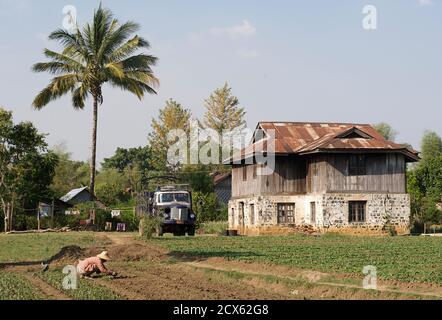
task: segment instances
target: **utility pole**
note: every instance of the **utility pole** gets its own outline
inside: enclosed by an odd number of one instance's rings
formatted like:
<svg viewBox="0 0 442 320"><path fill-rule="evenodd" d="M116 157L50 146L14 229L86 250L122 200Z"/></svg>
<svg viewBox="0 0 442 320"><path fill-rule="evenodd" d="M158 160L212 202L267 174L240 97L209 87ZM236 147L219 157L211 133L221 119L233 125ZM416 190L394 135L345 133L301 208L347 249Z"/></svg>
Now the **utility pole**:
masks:
<svg viewBox="0 0 442 320"><path fill-rule="evenodd" d="M51 212L51 228L54 228L54 218L55 204L55 200L53 197L52 201Z"/></svg>
<svg viewBox="0 0 442 320"><path fill-rule="evenodd" d="M40 228L40 205L37 209L37 229L39 232Z"/></svg>
<svg viewBox="0 0 442 320"><path fill-rule="evenodd" d="M5 233L8 232L9 226L10 209L10 205L9 201L6 205L6 209L4 221L4 229Z"/></svg>
<svg viewBox="0 0 442 320"><path fill-rule="evenodd" d="M13 218L14 208L15 210L14 205L14 197L13 199L10 206L9 215L9 231L12 231L13 229Z"/></svg>

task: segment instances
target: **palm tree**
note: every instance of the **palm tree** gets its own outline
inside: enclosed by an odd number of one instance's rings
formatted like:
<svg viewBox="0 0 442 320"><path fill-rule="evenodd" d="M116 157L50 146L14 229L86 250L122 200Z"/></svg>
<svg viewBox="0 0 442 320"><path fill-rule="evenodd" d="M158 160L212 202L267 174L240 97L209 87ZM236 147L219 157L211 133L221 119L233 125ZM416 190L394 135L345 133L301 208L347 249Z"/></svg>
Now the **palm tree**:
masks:
<svg viewBox="0 0 442 320"><path fill-rule="evenodd" d="M141 100L145 93L156 94L155 89L159 83L151 68L157 61L157 57L137 52L141 49L147 49L151 47L147 41L137 35L133 36L139 29L139 25L133 22L119 23L110 10L102 8L100 3L99 8L95 11L92 23L87 23L81 31L78 27L72 32L61 29L55 31L49 35L49 39L57 41L63 48L62 52L57 52L45 49L44 54L51 62L36 63L33 67L33 72L48 72L54 76L49 85L36 96L33 102L34 109L41 109L51 101L71 92L72 96L72 104L75 109L84 109L85 101L90 95L93 101L93 124L91 148L90 175L90 192L94 195L95 185L98 106L103 103L102 86L106 83L134 94Z"/></svg>

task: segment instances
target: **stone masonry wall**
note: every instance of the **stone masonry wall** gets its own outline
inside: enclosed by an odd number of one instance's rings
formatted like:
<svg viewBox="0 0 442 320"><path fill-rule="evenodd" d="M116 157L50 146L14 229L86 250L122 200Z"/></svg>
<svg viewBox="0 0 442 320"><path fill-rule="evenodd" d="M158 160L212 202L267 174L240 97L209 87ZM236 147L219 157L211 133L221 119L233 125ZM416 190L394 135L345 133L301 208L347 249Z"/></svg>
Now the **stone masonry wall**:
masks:
<svg viewBox="0 0 442 320"><path fill-rule="evenodd" d="M277 204L282 203L295 203L295 225L311 225L319 231L327 231L357 234L385 234L384 227L388 221L399 234L405 234L409 232L410 214L410 200L408 194L319 194L317 195L273 196L261 196L230 200L229 205L229 228L238 230L240 234L286 233L290 226L278 225ZM350 223L348 217L349 201L366 201L366 221L362 223ZM312 222L310 206L311 202L316 202L316 221ZM239 213L244 205L244 219ZM254 215L251 211L252 204L254 208Z"/></svg>

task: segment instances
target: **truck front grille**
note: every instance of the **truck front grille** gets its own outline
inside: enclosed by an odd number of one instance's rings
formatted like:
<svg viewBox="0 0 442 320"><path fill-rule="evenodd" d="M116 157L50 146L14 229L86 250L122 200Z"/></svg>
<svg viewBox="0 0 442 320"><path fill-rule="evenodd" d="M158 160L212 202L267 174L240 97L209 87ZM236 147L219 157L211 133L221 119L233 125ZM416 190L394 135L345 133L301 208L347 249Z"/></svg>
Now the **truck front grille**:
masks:
<svg viewBox="0 0 442 320"><path fill-rule="evenodd" d="M171 210L171 219L174 220L188 220L188 208L181 208L173 207Z"/></svg>

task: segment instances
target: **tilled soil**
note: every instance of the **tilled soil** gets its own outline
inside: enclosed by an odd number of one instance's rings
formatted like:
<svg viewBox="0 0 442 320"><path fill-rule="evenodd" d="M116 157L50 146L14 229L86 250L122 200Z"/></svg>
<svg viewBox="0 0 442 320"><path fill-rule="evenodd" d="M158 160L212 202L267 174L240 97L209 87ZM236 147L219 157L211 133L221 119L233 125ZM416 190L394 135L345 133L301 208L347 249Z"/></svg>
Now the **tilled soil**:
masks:
<svg viewBox="0 0 442 320"><path fill-rule="evenodd" d="M108 235L117 244L108 248L110 256L113 257L112 263L108 263L110 268L123 276L119 279L109 280L93 280L130 299L175 299L180 300L209 299L213 300L222 299L231 300L242 299L246 300L261 299L285 299L284 295L266 290L262 288L238 284L234 279L226 279L215 274L213 275L180 262L170 263L167 250L134 239L123 235Z"/></svg>
<svg viewBox="0 0 442 320"><path fill-rule="evenodd" d="M305 270L295 270L291 268L262 263L252 263L228 260L221 258L202 259L191 257L171 255L167 250L150 243L134 239L133 235L112 233L106 235L109 239L107 247L95 247L84 249L74 246L66 247L50 259L50 269L60 268L68 264L75 265L81 259L98 254L104 250L108 250L112 260L106 264L108 268L118 273L118 277L111 279L107 277L98 277L88 280L111 290L123 298L134 300L192 300L201 299L220 300L319 299L415 299L442 298L442 288L423 285L413 285L390 282L379 283L379 288L376 292L363 290L359 284L345 282L347 276L333 275ZM37 277L34 273L41 270L41 266L37 265L29 266L17 265L5 267L4 271L21 273L26 278L49 299L70 299L66 295Z"/></svg>

